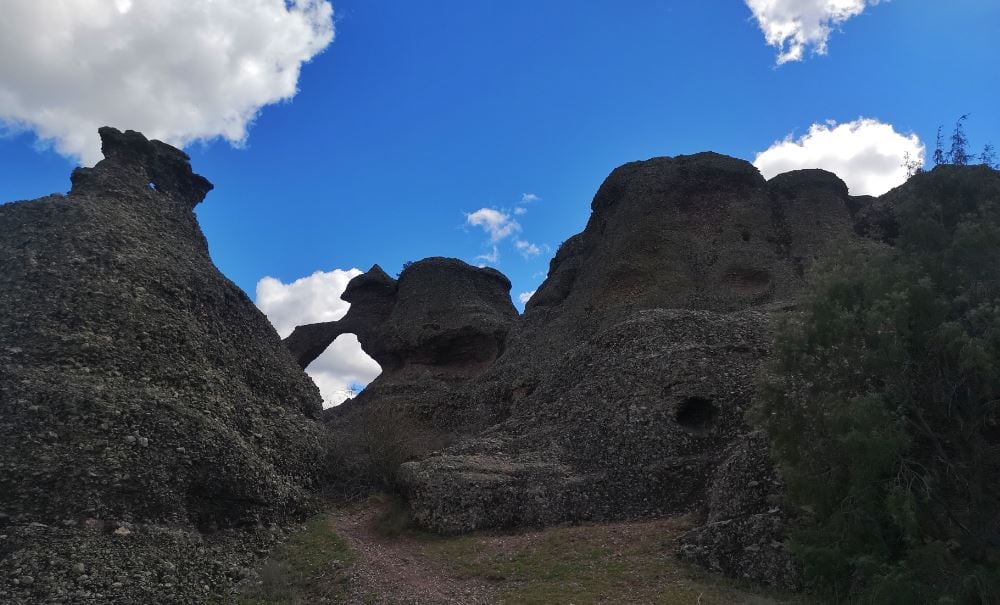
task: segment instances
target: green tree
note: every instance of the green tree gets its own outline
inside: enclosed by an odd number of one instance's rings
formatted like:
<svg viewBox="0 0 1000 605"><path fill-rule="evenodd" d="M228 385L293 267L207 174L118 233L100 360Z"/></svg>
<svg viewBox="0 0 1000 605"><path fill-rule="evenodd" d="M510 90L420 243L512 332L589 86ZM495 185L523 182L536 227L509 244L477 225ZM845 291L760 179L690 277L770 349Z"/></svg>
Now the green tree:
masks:
<svg viewBox="0 0 1000 605"><path fill-rule="evenodd" d="M786 479L789 501L802 513L791 541L813 588L834 602L903 604L920 603L1000 603L1000 283L1000 177L977 168L944 168L916 177L895 199L899 233L894 247L877 245L846 252L816 268L801 310L780 325L774 353L761 379L761 395L754 420L770 434L775 460ZM979 179L986 183L985 189L967 186Z"/></svg>
<svg viewBox="0 0 1000 605"><path fill-rule="evenodd" d="M936 134L936 143L933 155L934 165L941 165L947 163L943 149L943 141L942 126L939 126Z"/></svg>
<svg viewBox="0 0 1000 605"><path fill-rule="evenodd" d="M967 165L972 159L968 152L968 139L965 133L963 122L968 119L968 114L963 114L956 122L954 130L951 139L951 148L948 154L949 163L957 165Z"/></svg>
<svg viewBox="0 0 1000 605"><path fill-rule="evenodd" d="M980 163L988 167L996 169L997 168L996 157L996 152L994 147L991 143L987 143L984 147L980 155Z"/></svg>

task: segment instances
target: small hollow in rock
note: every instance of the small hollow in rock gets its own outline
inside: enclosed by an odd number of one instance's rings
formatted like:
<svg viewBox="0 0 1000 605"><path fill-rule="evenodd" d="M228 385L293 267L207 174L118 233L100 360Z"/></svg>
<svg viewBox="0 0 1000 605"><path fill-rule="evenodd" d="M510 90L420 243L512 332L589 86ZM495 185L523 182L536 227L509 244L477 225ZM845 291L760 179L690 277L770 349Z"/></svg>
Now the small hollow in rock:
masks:
<svg viewBox="0 0 1000 605"><path fill-rule="evenodd" d="M686 428L697 430L703 430L709 427L714 421L717 414L717 410L711 399L697 396L692 396L683 400L677 409L676 418L678 424Z"/></svg>

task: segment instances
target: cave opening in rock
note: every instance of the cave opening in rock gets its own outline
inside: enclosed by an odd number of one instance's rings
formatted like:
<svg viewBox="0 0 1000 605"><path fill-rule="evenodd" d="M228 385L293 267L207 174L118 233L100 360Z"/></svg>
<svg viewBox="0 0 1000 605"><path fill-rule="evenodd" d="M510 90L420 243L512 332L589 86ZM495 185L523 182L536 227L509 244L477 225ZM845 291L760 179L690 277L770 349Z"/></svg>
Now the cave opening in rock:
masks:
<svg viewBox="0 0 1000 605"><path fill-rule="evenodd" d="M677 409L676 416L676 420L678 424L686 428L694 430L703 430L709 427L714 421L717 414L717 409L711 399L697 396L692 396L683 400Z"/></svg>

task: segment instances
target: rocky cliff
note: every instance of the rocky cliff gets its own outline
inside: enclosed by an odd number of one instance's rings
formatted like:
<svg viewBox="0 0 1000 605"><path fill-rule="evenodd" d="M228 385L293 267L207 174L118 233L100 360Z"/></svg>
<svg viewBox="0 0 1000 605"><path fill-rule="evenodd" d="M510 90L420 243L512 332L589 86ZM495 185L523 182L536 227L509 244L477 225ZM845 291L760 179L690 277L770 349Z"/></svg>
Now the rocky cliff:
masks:
<svg viewBox="0 0 1000 605"><path fill-rule="evenodd" d="M226 599L240 569L276 540L268 524L302 516L316 487L374 486L373 467L355 462L392 439L380 479L405 493L414 521L439 533L693 513L703 522L673 546L684 556L717 571L772 584L796 586L796 569L783 543L787 511L779 504L782 483L769 462L765 437L749 430L744 414L755 399L754 376L770 349L772 319L791 309L813 263L839 247L892 245L900 197L982 195L966 175L939 169L879 198L852 197L838 177L818 169L792 172L767 181L747 162L710 153L630 163L615 170L596 193L586 229L565 242L552 260L547 278L519 317L510 301L510 283L502 274L454 259L432 258L410 264L395 280L376 265L347 286L348 314L337 322L301 326L283 343L246 296L216 270L192 210L212 188L180 151L136 133L102 129L105 159L93 168L74 171L71 193L0 206L0 528L0 600L18 603ZM321 413L319 393L302 371L342 333L353 333L384 371L358 398Z"/></svg>
<svg viewBox="0 0 1000 605"><path fill-rule="evenodd" d="M213 570L195 565L204 540L135 529L127 540L109 532L146 523L204 530L251 526L298 517L308 508L321 461L320 395L250 299L214 267L193 210L213 186L192 171L186 154L136 133L101 129L105 159L92 168L75 170L69 194L0 205L0 524L13 524L1 546L0 601L45 601L38 591L65 583L66 599L77 589L102 603L113 599L105 593L126 560L140 567L144 557L189 558L192 587ZM76 564L106 572L95 585L74 585ZM146 600L139 583L133 582L116 597ZM20 577L34 579L8 595L3 588ZM51 569L34 568L70 558Z"/></svg>
<svg viewBox="0 0 1000 605"><path fill-rule="evenodd" d="M703 511L709 523L745 528L726 535L725 571L779 584L794 584L794 573L779 538L782 513L763 498L746 495L747 508L720 510L709 501L720 485L775 484L762 439L748 440L744 413L754 398L753 376L770 346L770 318L793 301L811 264L829 250L858 242L852 210L862 204L835 175L819 170L796 171L765 181L750 163L711 153L630 163L615 170L596 193L586 230L563 243L551 263L548 277L528 303L525 314L509 325L497 359L441 389L422 388L436 380L430 373L411 372L407 391L383 398L378 380L351 406L404 408L461 437L450 448L403 465L399 476L414 519L423 526L444 532L596 520L629 519ZM695 560L720 553L724 544L705 531L691 534L687 552ZM474 314L456 313L451 319L474 332L490 326ZM746 564L759 541L773 562L768 566ZM428 296L449 297L427 282ZM368 314L358 300L350 313ZM743 451L744 463L730 460ZM382 346L369 342L366 351Z"/></svg>

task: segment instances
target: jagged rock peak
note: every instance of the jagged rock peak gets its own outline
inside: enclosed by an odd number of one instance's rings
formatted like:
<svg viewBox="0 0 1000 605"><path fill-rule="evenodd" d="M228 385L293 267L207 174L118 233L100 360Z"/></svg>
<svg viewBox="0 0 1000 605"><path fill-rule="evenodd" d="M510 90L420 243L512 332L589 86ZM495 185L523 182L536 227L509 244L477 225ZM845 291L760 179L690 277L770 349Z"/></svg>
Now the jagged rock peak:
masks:
<svg viewBox="0 0 1000 605"><path fill-rule="evenodd" d="M352 279L347 285L341 297L343 301L353 303L365 293L374 293L375 295L390 296L394 295L397 285L397 281L388 275L379 265L375 264L366 272Z"/></svg>
<svg viewBox="0 0 1000 605"><path fill-rule="evenodd" d="M69 195L105 195L115 193L132 193L138 190L151 190L165 195L194 209L214 187L207 179L193 172L190 163L190 157L182 151L158 140L149 140L141 133L130 130L123 132L111 127L103 127L98 130L102 141L102 152L106 158L92 168L78 167L71 175L72 189Z"/></svg>

